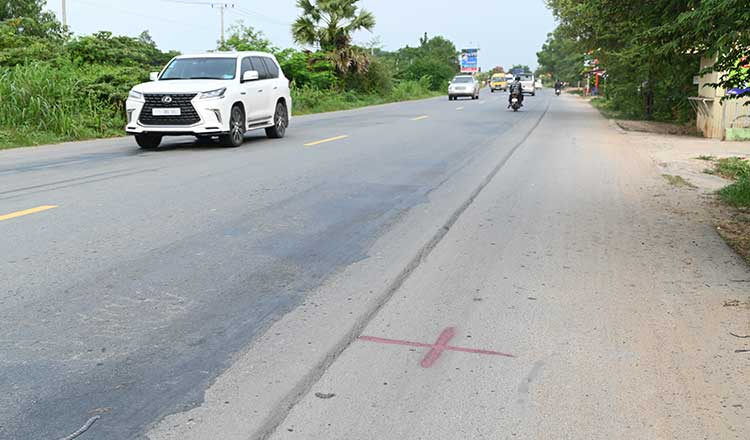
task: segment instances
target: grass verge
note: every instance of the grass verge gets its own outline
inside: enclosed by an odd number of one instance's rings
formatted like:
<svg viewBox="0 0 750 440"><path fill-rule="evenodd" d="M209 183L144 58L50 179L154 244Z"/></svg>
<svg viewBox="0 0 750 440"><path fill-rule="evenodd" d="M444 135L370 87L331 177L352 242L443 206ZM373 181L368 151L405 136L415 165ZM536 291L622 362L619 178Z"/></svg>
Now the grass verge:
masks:
<svg viewBox="0 0 750 440"><path fill-rule="evenodd" d="M99 96L74 74L75 68L67 65L56 70L44 63L10 69L0 70L0 150L14 148L81 140L124 136L125 117L122 109L115 105L103 105ZM428 80L400 81L387 94L377 95L351 91L325 90L308 87L292 89L294 115L302 115L352 109L374 105L435 97L444 94L430 90ZM118 98L111 101L122 102Z"/></svg>
<svg viewBox="0 0 750 440"><path fill-rule="evenodd" d="M750 208L750 178L742 177L735 182L725 187L718 192L720 198L726 203L732 206L740 208Z"/></svg>
<svg viewBox="0 0 750 440"><path fill-rule="evenodd" d="M591 105L597 109L605 118L610 119L625 119L623 113L614 109L611 101L601 97L596 97L590 100Z"/></svg>

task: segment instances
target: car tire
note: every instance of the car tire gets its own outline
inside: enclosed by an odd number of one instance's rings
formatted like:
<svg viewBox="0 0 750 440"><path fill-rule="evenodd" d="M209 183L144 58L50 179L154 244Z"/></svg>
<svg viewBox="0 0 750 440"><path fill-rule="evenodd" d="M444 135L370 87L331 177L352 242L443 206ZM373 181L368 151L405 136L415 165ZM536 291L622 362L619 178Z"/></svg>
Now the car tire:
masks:
<svg viewBox="0 0 750 440"><path fill-rule="evenodd" d="M532 97L535 96L535 92L532 92L531 95Z"/></svg>
<svg viewBox="0 0 750 440"><path fill-rule="evenodd" d="M162 140L162 136L155 134L136 134L135 137L136 142L141 149L148 150L156 150L159 146Z"/></svg>
<svg viewBox="0 0 750 440"><path fill-rule="evenodd" d="M285 104L281 101L279 101L276 106L274 117L274 126L266 128L265 131L268 138L277 139L282 139L285 135L286 129L289 123L288 116L288 112Z"/></svg>
<svg viewBox="0 0 750 440"><path fill-rule="evenodd" d="M495 89L491 89L491 93L494 93L495 91Z"/></svg>
<svg viewBox="0 0 750 440"><path fill-rule="evenodd" d="M220 136L220 143L226 147L235 148L240 146L244 143L245 123L245 113L241 106L237 105L232 107L229 123L230 133Z"/></svg>

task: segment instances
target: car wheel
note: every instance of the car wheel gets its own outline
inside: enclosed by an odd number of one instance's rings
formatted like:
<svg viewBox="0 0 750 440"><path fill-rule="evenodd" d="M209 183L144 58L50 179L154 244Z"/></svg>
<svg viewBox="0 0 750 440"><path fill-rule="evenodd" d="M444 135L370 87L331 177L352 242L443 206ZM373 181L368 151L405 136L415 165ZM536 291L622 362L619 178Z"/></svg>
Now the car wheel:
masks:
<svg viewBox="0 0 750 440"><path fill-rule="evenodd" d="M535 96L535 92L532 92L531 95L532 97Z"/></svg>
<svg viewBox="0 0 750 440"><path fill-rule="evenodd" d="M162 139L162 135L152 134L137 134L135 136L136 142L141 149L148 150L156 150L160 144Z"/></svg>
<svg viewBox="0 0 750 440"><path fill-rule="evenodd" d="M279 139L284 137L286 129L289 123L288 118L288 114L286 106L282 101L277 103L275 112L274 117L274 126L265 129L267 137L275 139Z"/></svg>
<svg viewBox="0 0 750 440"><path fill-rule="evenodd" d="M491 89L491 93L494 93L495 91L495 89Z"/></svg>
<svg viewBox="0 0 750 440"><path fill-rule="evenodd" d="M236 105L232 108L229 123L230 130L229 134L223 135L220 138L222 145L233 148L241 146L244 142L245 124L245 117L243 109L238 105Z"/></svg>

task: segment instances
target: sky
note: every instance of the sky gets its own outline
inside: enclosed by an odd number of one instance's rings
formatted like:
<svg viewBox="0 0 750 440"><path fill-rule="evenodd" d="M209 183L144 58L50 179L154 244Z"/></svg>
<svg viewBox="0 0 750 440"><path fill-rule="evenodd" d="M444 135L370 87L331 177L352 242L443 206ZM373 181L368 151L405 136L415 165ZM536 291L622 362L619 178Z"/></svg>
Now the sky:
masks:
<svg viewBox="0 0 750 440"><path fill-rule="evenodd" d="M444 0L360 0L360 6L374 13L377 23L373 32L358 32L353 39L362 45L377 37L385 50L395 50L406 45L417 46L422 35L426 32L431 36L441 35L453 41L458 48L480 47L479 63L484 71L498 65L508 68L514 64L524 64L536 68L536 54L555 25L554 17L541 0L474 0L470 1ZM173 2L176 0L67 0L68 25L75 34L83 35L107 29L115 34L136 36L144 30L149 31L160 49L192 53L214 49L220 34L220 11L208 5L195 5ZM226 11L226 27L241 20L261 31L278 47L294 47L289 27L299 13L294 0L235 0ZM47 8L59 15L62 0L48 0ZM207 2L211 0L183 0Z"/></svg>

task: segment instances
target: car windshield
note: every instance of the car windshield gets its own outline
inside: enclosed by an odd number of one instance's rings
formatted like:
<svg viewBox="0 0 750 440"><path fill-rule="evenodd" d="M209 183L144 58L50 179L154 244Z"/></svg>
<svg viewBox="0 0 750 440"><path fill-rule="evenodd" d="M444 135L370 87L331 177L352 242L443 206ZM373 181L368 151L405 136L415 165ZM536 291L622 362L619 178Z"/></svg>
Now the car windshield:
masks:
<svg viewBox="0 0 750 440"><path fill-rule="evenodd" d="M505 77L503 76L494 76L493 75L492 80L497 81L501 81L505 80Z"/></svg>
<svg viewBox="0 0 750 440"><path fill-rule="evenodd" d="M533 80L533 76L529 75L520 75L521 81L529 81Z"/></svg>
<svg viewBox="0 0 750 440"><path fill-rule="evenodd" d="M207 57L205 58L182 58L173 60L165 70L160 79L161 80L179 80L202 79L230 80L235 78L236 72L236 58L219 58Z"/></svg>
<svg viewBox="0 0 750 440"><path fill-rule="evenodd" d="M473 78L469 77L456 77L455 79L454 77L453 83L469 83L473 82Z"/></svg>

